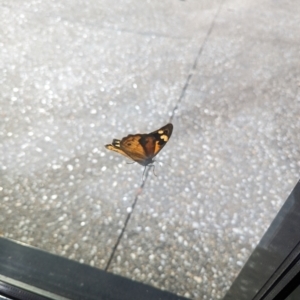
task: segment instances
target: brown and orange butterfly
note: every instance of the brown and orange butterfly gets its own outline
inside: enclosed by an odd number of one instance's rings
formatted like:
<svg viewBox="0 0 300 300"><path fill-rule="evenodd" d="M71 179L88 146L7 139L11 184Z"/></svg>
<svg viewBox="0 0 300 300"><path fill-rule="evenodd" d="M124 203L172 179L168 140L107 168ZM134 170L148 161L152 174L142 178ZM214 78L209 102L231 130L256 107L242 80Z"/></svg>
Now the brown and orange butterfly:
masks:
<svg viewBox="0 0 300 300"><path fill-rule="evenodd" d="M167 143L171 136L173 128L173 125L170 123L155 131L148 134L141 134L129 135L125 137L120 140L116 139L113 139L112 144L104 145L108 149L117 152L125 156L146 167L149 164L153 163L153 159L165 145Z"/></svg>

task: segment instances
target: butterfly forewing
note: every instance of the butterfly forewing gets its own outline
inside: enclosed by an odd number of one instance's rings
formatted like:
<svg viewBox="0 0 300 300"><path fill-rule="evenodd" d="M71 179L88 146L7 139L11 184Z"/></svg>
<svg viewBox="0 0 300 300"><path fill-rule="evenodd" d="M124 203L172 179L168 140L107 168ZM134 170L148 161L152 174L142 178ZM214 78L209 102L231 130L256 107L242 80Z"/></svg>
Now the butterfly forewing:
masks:
<svg viewBox="0 0 300 300"><path fill-rule="evenodd" d="M158 150L157 150L156 154L161 150L168 141L171 136L173 128L173 125L170 123L166 125L158 130L155 131L149 134L150 135L154 136Z"/></svg>
<svg viewBox="0 0 300 300"><path fill-rule="evenodd" d="M155 137L150 134L143 134L141 137L140 141L139 141L141 145L144 150L146 157L150 158L154 157L155 153L155 149L156 143Z"/></svg>
<svg viewBox="0 0 300 300"><path fill-rule="evenodd" d="M147 134L143 134L129 135L121 140L113 140L112 144L106 145L105 147L110 150L117 152L125 156L129 157L140 164L145 166L153 162L152 158L158 154L158 153L164 146L168 141L172 133L173 125L169 123L161 128L151 133Z"/></svg>

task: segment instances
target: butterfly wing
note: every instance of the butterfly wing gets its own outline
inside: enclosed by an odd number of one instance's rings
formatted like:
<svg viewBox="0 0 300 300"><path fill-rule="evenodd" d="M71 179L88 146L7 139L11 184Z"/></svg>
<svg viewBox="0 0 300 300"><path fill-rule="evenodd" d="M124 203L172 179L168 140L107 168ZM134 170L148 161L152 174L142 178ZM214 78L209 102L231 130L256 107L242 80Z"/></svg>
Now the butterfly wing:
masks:
<svg viewBox="0 0 300 300"><path fill-rule="evenodd" d="M173 128L173 124L167 124L161 128L149 134L144 134L130 135L122 139L120 144L120 148L129 156L134 160L140 164L145 166L153 162L153 159L164 146L168 141L172 133Z"/></svg>
<svg viewBox="0 0 300 300"><path fill-rule="evenodd" d="M108 149L119 153L127 157L128 157L142 165L147 166L148 164L153 162L153 157L157 155L158 153L164 146L168 141L172 133L173 128L173 124L167 124L161 128L149 134L143 134L129 135L121 140L113 140L113 143L105 146Z"/></svg>
<svg viewBox="0 0 300 300"><path fill-rule="evenodd" d="M121 141L117 139L114 139L112 143L113 144L109 144L105 145L106 148L110 150L114 151L125 156L129 158L132 158L126 154L120 147L120 143Z"/></svg>
<svg viewBox="0 0 300 300"><path fill-rule="evenodd" d="M133 160L143 165L145 165L145 160L147 160L147 155L145 151L140 142L141 138L142 138L143 134L137 134L135 135L127 135L129 136L123 138L120 142L120 147L127 155L129 157Z"/></svg>
<svg viewBox="0 0 300 300"><path fill-rule="evenodd" d="M170 123L161 128L147 135L146 140L147 141L151 140L152 139L155 143L155 145L152 158L157 155L162 148L163 148L170 138L173 130L173 125ZM144 147L147 148L147 146Z"/></svg>

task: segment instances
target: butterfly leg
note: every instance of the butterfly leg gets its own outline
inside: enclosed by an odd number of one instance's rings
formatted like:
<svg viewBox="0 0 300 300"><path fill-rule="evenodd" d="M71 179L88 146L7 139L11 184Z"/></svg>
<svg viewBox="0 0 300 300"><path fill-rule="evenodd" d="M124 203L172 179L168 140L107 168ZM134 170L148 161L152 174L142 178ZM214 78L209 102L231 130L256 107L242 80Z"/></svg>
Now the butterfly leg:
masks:
<svg viewBox="0 0 300 300"><path fill-rule="evenodd" d="M157 174L155 172L155 166L154 164L150 164L146 166L145 166L142 177L142 179L143 183L148 175L148 171L147 174L146 176L145 176L147 168L148 168L149 171L152 166L153 168L153 173L157 178Z"/></svg>
<svg viewBox="0 0 300 300"><path fill-rule="evenodd" d="M157 178L157 174L155 172L155 166L156 165L152 164L147 166L150 168L153 167L153 173Z"/></svg>
<svg viewBox="0 0 300 300"><path fill-rule="evenodd" d="M155 172L155 165L153 163L152 167L153 165L153 173L157 178L157 174Z"/></svg>

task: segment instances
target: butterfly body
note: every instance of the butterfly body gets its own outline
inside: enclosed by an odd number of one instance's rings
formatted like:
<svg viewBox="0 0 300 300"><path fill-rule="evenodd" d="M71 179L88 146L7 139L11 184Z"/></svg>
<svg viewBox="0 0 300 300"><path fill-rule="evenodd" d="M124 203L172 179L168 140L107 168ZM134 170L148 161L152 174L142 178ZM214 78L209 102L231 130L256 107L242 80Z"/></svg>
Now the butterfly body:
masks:
<svg viewBox="0 0 300 300"><path fill-rule="evenodd" d="M146 166L153 163L153 159L164 146L168 141L172 133L173 125L170 123L155 131L148 134L141 134L129 135L121 139L113 139L112 144L104 145L108 149L117 152L125 156L130 158L140 164Z"/></svg>

